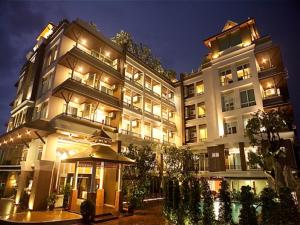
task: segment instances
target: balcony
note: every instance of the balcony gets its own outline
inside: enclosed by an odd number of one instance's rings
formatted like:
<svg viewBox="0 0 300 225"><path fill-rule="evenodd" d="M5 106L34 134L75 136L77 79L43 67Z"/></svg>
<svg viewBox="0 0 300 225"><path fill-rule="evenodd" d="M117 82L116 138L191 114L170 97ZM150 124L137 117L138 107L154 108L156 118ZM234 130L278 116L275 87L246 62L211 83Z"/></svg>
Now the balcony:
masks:
<svg viewBox="0 0 300 225"><path fill-rule="evenodd" d="M276 95L278 96L267 97L263 99L263 107L267 107L279 105L286 103L286 102L283 96L281 95Z"/></svg>
<svg viewBox="0 0 300 225"><path fill-rule="evenodd" d="M106 104L119 109L122 107L118 98L111 95L112 94L103 90L99 90L99 89L83 83L73 78L69 78L62 83L53 90L53 93L61 97L59 94L62 91L67 91L75 93L105 104Z"/></svg>
<svg viewBox="0 0 300 225"><path fill-rule="evenodd" d="M161 119L161 117L152 113L153 112L145 111L144 110L144 114L148 117L158 121L161 121L160 117Z"/></svg>
<svg viewBox="0 0 300 225"><path fill-rule="evenodd" d="M187 117L185 117L185 120L189 120L196 119L196 115L195 114L193 115L187 115Z"/></svg>
<svg viewBox="0 0 300 225"><path fill-rule="evenodd" d="M241 165L225 165L227 171L228 170L241 170Z"/></svg>
<svg viewBox="0 0 300 225"><path fill-rule="evenodd" d="M129 83L142 90L143 88L142 84L141 84L138 82L127 76L125 76L125 80L129 82Z"/></svg>
<svg viewBox="0 0 300 225"><path fill-rule="evenodd" d="M186 142L188 144L192 143L196 143L197 141L197 137L193 137L189 138Z"/></svg>
<svg viewBox="0 0 300 225"><path fill-rule="evenodd" d="M141 138L141 134L126 130L122 129L120 131L121 134L126 135L133 136L134 137Z"/></svg>
<svg viewBox="0 0 300 225"><path fill-rule="evenodd" d="M84 117L79 116L76 114L69 113L65 112L62 113L55 117L57 119L67 120L71 120L73 122L78 122L87 125L91 125L97 127L102 127L104 130L116 132L117 130L117 128L112 126L106 121L102 121L102 122L91 119Z"/></svg>
<svg viewBox="0 0 300 225"><path fill-rule="evenodd" d="M91 64L96 68L105 72L105 73L113 75L119 79L122 79L122 76L120 72L119 60L117 59L116 58L117 61L106 58L98 53L93 51L89 51L85 49L76 47L74 47L66 54L70 54L76 58L81 60L89 64Z"/></svg>
<svg viewBox="0 0 300 225"><path fill-rule="evenodd" d="M167 119L163 118L163 123L169 126L175 127L176 126L174 122Z"/></svg>
<svg viewBox="0 0 300 225"><path fill-rule="evenodd" d="M274 75L280 72L278 67L272 66L274 67L264 68L260 68L260 71L258 71L258 77L259 79L263 79Z"/></svg>
<svg viewBox="0 0 300 225"><path fill-rule="evenodd" d="M131 104L126 102L123 102L123 107L124 107L128 109L137 113L142 114L142 109Z"/></svg>

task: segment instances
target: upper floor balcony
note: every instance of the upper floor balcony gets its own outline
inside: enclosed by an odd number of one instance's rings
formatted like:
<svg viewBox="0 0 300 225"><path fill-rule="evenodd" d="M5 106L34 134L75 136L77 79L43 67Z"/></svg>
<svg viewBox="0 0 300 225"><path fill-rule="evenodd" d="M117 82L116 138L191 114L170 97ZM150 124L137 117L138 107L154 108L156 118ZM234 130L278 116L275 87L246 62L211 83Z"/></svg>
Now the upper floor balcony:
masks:
<svg viewBox="0 0 300 225"><path fill-rule="evenodd" d="M99 102L103 104L111 106L118 109L121 109L121 100L114 96L113 95L113 90L108 89L103 86L95 86L85 83L80 80L76 79L76 77L72 77L74 78L69 78L62 83L53 90L53 95L64 98L65 100L66 96L70 94L75 95L73 94Z"/></svg>

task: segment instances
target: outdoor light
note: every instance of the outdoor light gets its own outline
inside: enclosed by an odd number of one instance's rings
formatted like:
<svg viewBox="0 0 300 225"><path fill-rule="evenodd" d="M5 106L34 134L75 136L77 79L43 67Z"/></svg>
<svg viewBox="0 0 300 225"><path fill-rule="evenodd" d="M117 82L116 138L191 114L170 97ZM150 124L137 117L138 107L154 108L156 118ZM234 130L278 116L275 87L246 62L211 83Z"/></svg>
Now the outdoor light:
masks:
<svg viewBox="0 0 300 225"><path fill-rule="evenodd" d="M11 143L13 140L13 138L10 138Z"/></svg>
<svg viewBox="0 0 300 225"><path fill-rule="evenodd" d="M108 82L108 77L105 77L104 80L104 82Z"/></svg>
<svg viewBox="0 0 300 225"><path fill-rule="evenodd" d="M87 41L85 40L87 39L82 39L81 42L84 46L85 45Z"/></svg>
<svg viewBox="0 0 300 225"><path fill-rule="evenodd" d="M21 138L21 135L19 133L17 137L20 138Z"/></svg>
<svg viewBox="0 0 300 225"><path fill-rule="evenodd" d="M106 51L105 54L106 57L109 57L110 56L110 52L108 51Z"/></svg>
<svg viewBox="0 0 300 225"><path fill-rule="evenodd" d="M74 102L78 103L78 98L75 97L74 100Z"/></svg>
<svg viewBox="0 0 300 225"><path fill-rule="evenodd" d="M76 151L72 150L69 152L69 156L70 154L71 156L75 154L75 152Z"/></svg>
<svg viewBox="0 0 300 225"><path fill-rule="evenodd" d="M79 72L82 72L83 70L84 69L80 66L78 69Z"/></svg>
<svg viewBox="0 0 300 225"><path fill-rule="evenodd" d="M26 134L30 134L30 131L28 130L27 129Z"/></svg>
<svg viewBox="0 0 300 225"><path fill-rule="evenodd" d="M8 141L4 141L4 144L8 143L6 142Z"/></svg>
<svg viewBox="0 0 300 225"><path fill-rule="evenodd" d="M267 58L262 58L262 63L265 64L267 60L265 59Z"/></svg>

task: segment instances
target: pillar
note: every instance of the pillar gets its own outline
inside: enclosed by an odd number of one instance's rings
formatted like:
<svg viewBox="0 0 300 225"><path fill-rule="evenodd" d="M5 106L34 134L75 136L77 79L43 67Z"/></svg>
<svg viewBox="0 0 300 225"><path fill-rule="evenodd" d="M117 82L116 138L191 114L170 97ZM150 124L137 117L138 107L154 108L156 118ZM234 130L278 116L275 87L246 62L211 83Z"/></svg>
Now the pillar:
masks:
<svg viewBox="0 0 300 225"><path fill-rule="evenodd" d="M99 187L96 192L96 206L103 207L104 205L104 191L103 184L104 180L103 182L104 176L104 162L101 162L100 168L100 172L99 174L100 180Z"/></svg>
<svg viewBox="0 0 300 225"><path fill-rule="evenodd" d="M79 162L76 162L75 167L74 177L73 184L73 189L71 190L70 199L70 209L71 211L75 211L77 207L77 199L78 193L77 186L78 174L78 170Z"/></svg>
<svg viewBox="0 0 300 225"><path fill-rule="evenodd" d="M242 171L246 171L247 169L245 154L244 146L244 142L239 142L240 159L241 163L241 169Z"/></svg>
<svg viewBox="0 0 300 225"><path fill-rule="evenodd" d="M96 162L94 162L96 161L92 162L92 171L90 185L90 189L88 193L88 199L89 199L95 203L96 201L96 192L95 188L96 184L95 186L96 180Z"/></svg>
<svg viewBox="0 0 300 225"><path fill-rule="evenodd" d="M122 164L119 163L118 166L118 172L117 187L115 199L115 210L118 211L122 210L123 206L122 208Z"/></svg>

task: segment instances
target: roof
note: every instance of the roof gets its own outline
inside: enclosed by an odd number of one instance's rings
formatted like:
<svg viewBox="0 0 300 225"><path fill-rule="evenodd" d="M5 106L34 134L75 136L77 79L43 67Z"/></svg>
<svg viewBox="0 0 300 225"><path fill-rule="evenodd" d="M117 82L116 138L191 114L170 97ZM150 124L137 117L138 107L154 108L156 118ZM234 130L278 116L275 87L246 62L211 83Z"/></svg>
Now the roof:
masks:
<svg viewBox="0 0 300 225"><path fill-rule="evenodd" d="M116 152L111 148L105 145L101 145L97 144L99 145L93 145L91 148L84 151L80 153L74 155L70 158L68 158L64 160L61 161L69 163L71 162L86 161L84 162L89 161L108 162L117 163L127 164L131 164L135 163L135 161L124 156Z"/></svg>

